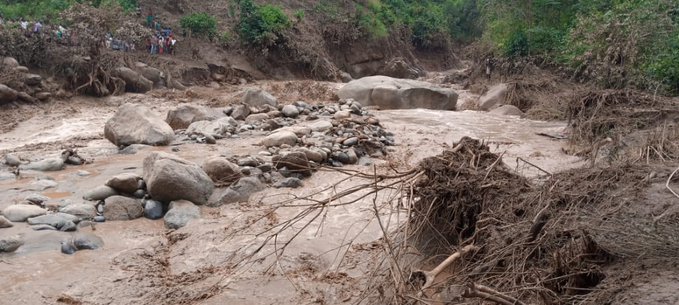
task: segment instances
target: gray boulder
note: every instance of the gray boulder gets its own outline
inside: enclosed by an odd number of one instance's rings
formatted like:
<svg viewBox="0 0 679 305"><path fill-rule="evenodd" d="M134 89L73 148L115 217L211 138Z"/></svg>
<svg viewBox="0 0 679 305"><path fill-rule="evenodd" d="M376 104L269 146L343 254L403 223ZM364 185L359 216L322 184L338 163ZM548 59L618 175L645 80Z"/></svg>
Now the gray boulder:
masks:
<svg viewBox="0 0 679 305"><path fill-rule="evenodd" d="M292 118L296 118L300 113L297 107L293 105L285 105L282 109L281 111L284 116L287 117Z"/></svg>
<svg viewBox="0 0 679 305"><path fill-rule="evenodd" d="M219 138L224 137L228 132L233 132L238 124L233 118L230 117L226 118L221 118L216 120L210 121L199 121L191 123L189 127L186 130L186 134L197 134Z"/></svg>
<svg viewBox="0 0 679 305"><path fill-rule="evenodd" d="M14 226L13 223L3 216L0 215L0 228L9 228Z"/></svg>
<svg viewBox="0 0 679 305"><path fill-rule="evenodd" d="M33 225L48 225L56 228L60 230L65 231L69 228L74 228L74 223L79 222L79 217L72 215L64 213L52 213L54 214L49 214L31 218L28 219L28 224Z"/></svg>
<svg viewBox="0 0 679 305"><path fill-rule="evenodd" d="M208 206L214 207L232 203L247 202L252 195L265 189L266 185L261 182L257 177L243 177L237 182L228 188L217 191L212 195L208 203Z"/></svg>
<svg viewBox="0 0 679 305"><path fill-rule="evenodd" d="M246 90L246 91L242 99L242 103L249 106L256 107L260 107L266 105L277 106L277 100L274 96L267 92L261 89L257 88L250 88Z"/></svg>
<svg viewBox="0 0 679 305"><path fill-rule="evenodd" d="M479 105L478 103L479 108L483 110L488 111L498 105L504 104L508 88L507 84L501 83L492 87L483 95L479 99Z"/></svg>
<svg viewBox="0 0 679 305"><path fill-rule="evenodd" d="M216 157L208 159L203 165L202 168L211 179L216 183L225 184L229 185L242 177L242 175L239 167L235 164L222 157Z"/></svg>
<svg viewBox="0 0 679 305"><path fill-rule="evenodd" d="M144 93L149 91L153 89L153 82L145 77L140 73L129 68L125 67L119 67L114 70L112 74L117 77L121 79L125 82L125 88L127 92L131 92Z"/></svg>
<svg viewBox="0 0 679 305"><path fill-rule="evenodd" d="M16 100L18 96L18 92L11 88L3 84L0 84L0 105L12 102Z"/></svg>
<svg viewBox="0 0 679 305"><path fill-rule="evenodd" d="M178 229L185 226L190 220L196 219L200 218L200 210L198 206L189 201L185 200L180 200L178 201L174 201L170 203L170 206L168 211L164 217L165 226L170 229Z"/></svg>
<svg viewBox="0 0 679 305"><path fill-rule="evenodd" d="M8 253L16 251L16 250L24 244L23 238L19 235L13 235L15 236L0 237L0 253Z"/></svg>
<svg viewBox="0 0 679 305"><path fill-rule="evenodd" d="M523 111L521 111L518 107L511 105L503 105L490 111L490 113L501 115L516 116L520 116L524 115Z"/></svg>
<svg viewBox="0 0 679 305"><path fill-rule="evenodd" d="M9 166L18 166L22 164L21 159L17 156L13 154L6 154L5 157L5 164Z"/></svg>
<svg viewBox="0 0 679 305"><path fill-rule="evenodd" d="M136 199L127 197L119 196L113 196L106 199L104 207L103 214L106 220L112 221L116 221L131 220L139 218L143 216L143 208L140 201Z"/></svg>
<svg viewBox="0 0 679 305"><path fill-rule="evenodd" d="M146 218L154 220L159 219L163 217L163 205L161 202L154 200L146 200L144 206L144 215Z"/></svg>
<svg viewBox="0 0 679 305"><path fill-rule="evenodd" d="M262 145L266 147L271 147L280 146L284 144L288 145L293 146L298 142L298 136L294 132L290 131L278 131L264 138L260 143Z"/></svg>
<svg viewBox="0 0 679 305"><path fill-rule="evenodd" d="M427 82L411 80L399 79L383 76L371 76L352 81L345 85L339 90L338 95L341 99L353 99L365 106L377 106L383 109L405 109L422 108L440 110L455 110L458 96L456 92L450 89L439 87Z"/></svg>
<svg viewBox="0 0 679 305"><path fill-rule="evenodd" d="M133 194L139 187L139 182L142 178L138 175L133 173L124 173L115 176L109 179L105 184L107 186L112 188L121 193L129 194Z"/></svg>
<svg viewBox="0 0 679 305"><path fill-rule="evenodd" d="M194 163L170 154L161 152L154 152L144 159L144 172L143 176L147 186L147 191L152 198L159 201L168 202L178 200L188 200L196 204L206 204L214 189L214 183L201 167Z"/></svg>
<svg viewBox="0 0 679 305"><path fill-rule="evenodd" d="M40 207L34 205L20 204L14 204L16 205L11 205L4 209L2 213L7 219L13 222L23 222L30 218L35 217L46 214L46 210Z"/></svg>
<svg viewBox="0 0 679 305"><path fill-rule="evenodd" d="M167 115L166 122L174 129L187 129L192 123L200 121L212 121L225 116L224 113L218 110L207 107L188 104L183 104L169 111Z"/></svg>
<svg viewBox="0 0 679 305"><path fill-rule="evenodd" d="M65 165L64 160L60 157L56 157L54 158L49 158L42 160L25 164L20 165L20 168L23 170L48 171L59 171L63 169Z"/></svg>
<svg viewBox="0 0 679 305"><path fill-rule="evenodd" d="M109 197L113 196L118 195L118 192L114 189L108 186L100 186L87 192L83 195L83 199L91 201L95 201L104 200Z"/></svg>
<svg viewBox="0 0 679 305"><path fill-rule="evenodd" d="M145 106L127 103L121 106L113 117L106 122L104 132L106 139L118 146L126 146L134 144L161 145L168 145L174 140L174 131L167 123Z"/></svg>
<svg viewBox="0 0 679 305"><path fill-rule="evenodd" d="M60 212L76 216L90 219L98 215L95 206L91 204L81 203L73 203L75 204L70 204L60 209Z"/></svg>

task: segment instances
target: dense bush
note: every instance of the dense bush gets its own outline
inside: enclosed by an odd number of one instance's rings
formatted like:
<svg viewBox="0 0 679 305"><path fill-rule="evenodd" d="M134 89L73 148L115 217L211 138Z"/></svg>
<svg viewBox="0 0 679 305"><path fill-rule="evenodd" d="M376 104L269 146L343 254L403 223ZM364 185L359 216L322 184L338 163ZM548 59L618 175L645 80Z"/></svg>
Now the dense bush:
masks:
<svg viewBox="0 0 679 305"><path fill-rule="evenodd" d="M59 13L69 8L75 3L85 3L97 7L111 5L120 5L126 12L134 11L138 6L138 0L30 0L26 1L14 0L3 0L4 4L0 5L0 13L3 17L11 19L25 18L28 19L52 19L57 17Z"/></svg>
<svg viewBox="0 0 679 305"><path fill-rule="evenodd" d="M180 26L184 29L190 31L192 35L206 37L212 39L217 33L217 23L216 18L206 13L193 13L185 16L180 19Z"/></svg>
<svg viewBox="0 0 679 305"><path fill-rule="evenodd" d="M292 24L287 16L280 7L272 5L257 5L251 0L240 0L240 18L238 26L241 39L247 44L252 46L267 47L275 45L281 41L283 31L291 27Z"/></svg>

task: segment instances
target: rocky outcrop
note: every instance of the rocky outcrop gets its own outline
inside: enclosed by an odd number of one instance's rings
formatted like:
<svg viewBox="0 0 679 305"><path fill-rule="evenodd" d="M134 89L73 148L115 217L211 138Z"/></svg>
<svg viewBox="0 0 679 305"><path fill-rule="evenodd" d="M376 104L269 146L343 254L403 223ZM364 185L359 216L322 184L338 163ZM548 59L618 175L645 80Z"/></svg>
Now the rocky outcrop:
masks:
<svg viewBox="0 0 679 305"><path fill-rule="evenodd" d="M144 172L143 176L147 186L148 193L153 199L164 202L169 202L177 200L188 200L196 204L206 204L214 189L214 185L211 179L200 166L196 164L167 153L159 152L154 152L144 159Z"/></svg>
<svg viewBox="0 0 679 305"><path fill-rule="evenodd" d="M504 104L508 88L507 84L502 83L496 85L492 87L483 95L479 99L478 107L482 110L488 111L499 105Z"/></svg>
<svg viewBox="0 0 679 305"><path fill-rule="evenodd" d="M442 88L426 82L411 80L399 79L383 76L371 76L352 81L340 89L338 96L342 99L352 99L364 106L377 106L383 109L407 109L422 108L438 110L455 110L458 96L456 92L450 89Z"/></svg>
<svg viewBox="0 0 679 305"><path fill-rule="evenodd" d="M174 130L188 128L192 123L200 121L212 121L225 116L221 111L207 107L188 104L183 104L169 111L167 115L166 121Z"/></svg>
<svg viewBox="0 0 679 305"><path fill-rule="evenodd" d="M126 67L119 67L114 70L112 74L117 77L121 78L125 83L125 88L127 92L131 92L144 93L149 91L153 89L153 82L143 76L138 72Z"/></svg>
<svg viewBox="0 0 679 305"><path fill-rule="evenodd" d="M171 143L174 138L174 132L168 124L145 106L127 103L121 106L113 117L106 122L104 132L106 139L118 146L127 146L133 144L162 145L167 145Z"/></svg>

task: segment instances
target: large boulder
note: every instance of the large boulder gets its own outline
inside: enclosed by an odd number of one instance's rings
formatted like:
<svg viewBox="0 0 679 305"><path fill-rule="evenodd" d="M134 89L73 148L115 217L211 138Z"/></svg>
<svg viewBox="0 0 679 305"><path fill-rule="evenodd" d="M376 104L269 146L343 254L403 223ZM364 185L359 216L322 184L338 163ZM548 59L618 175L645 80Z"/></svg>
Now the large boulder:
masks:
<svg viewBox="0 0 679 305"><path fill-rule="evenodd" d="M242 174L239 167L235 164L222 157L215 157L209 159L203 164L202 168L213 181L218 183L225 184L230 184L236 181L241 178Z"/></svg>
<svg viewBox="0 0 679 305"><path fill-rule="evenodd" d="M458 96L456 92L450 89L439 87L427 82L394 78L383 76L371 76L355 80L343 86L339 91L338 96L342 99L353 99L364 106L377 106L383 109L407 109L422 108L440 110L455 110Z"/></svg>
<svg viewBox="0 0 679 305"><path fill-rule="evenodd" d="M20 168L23 170L48 171L59 171L63 169L65 165L65 161L60 157L53 158L49 158L38 161L20 165Z"/></svg>
<svg viewBox="0 0 679 305"><path fill-rule="evenodd" d="M206 204L214 189L214 183L201 167L194 163L180 158L171 154L160 152L154 152L144 159L144 163L143 176L147 186L148 193L153 199L164 202L169 202L177 200L188 200L196 204Z"/></svg>
<svg viewBox="0 0 679 305"><path fill-rule="evenodd" d="M488 111L498 105L501 105L505 103L506 95L508 90L508 86L504 83L500 83L492 87L483 95L479 99L478 107L482 110Z"/></svg>
<svg viewBox="0 0 679 305"><path fill-rule="evenodd" d="M139 218L143 216L144 210L140 201L136 199L131 198L122 196L113 196L106 199L105 201L103 214L106 220L120 221L118 220L131 220Z"/></svg>
<svg viewBox="0 0 679 305"><path fill-rule="evenodd" d="M251 88L247 89L242 99L242 103L249 106L256 107L260 107L266 105L277 106L277 100L274 96L267 92L261 89L257 88Z"/></svg>
<svg viewBox="0 0 679 305"><path fill-rule="evenodd" d="M131 92L144 93L153 89L153 82L145 77L140 73L126 67L119 67L114 70L112 75L118 77L124 81L126 85L125 88L127 92Z"/></svg>
<svg viewBox="0 0 679 305"><path fill-rule="evenodd" d="M201 134L207 136L209 135L213 137L220 138L224 137L227 133L235 131L235 127L239 125L233 118L229 117L225 117L212 121L199 121L191 123L186 130L186 134Z"/></svg>
<svg viewBox="0 0 679 305"><path fill-rule="evenodd" d="M13 222L23 222L30 218L45 215L47 211L40 207L34 205L20 204L14 204L16 205L11 205L4 209L2 213L7 219Z"/></svg>
<svg viewBox="0 0 679 305"><path fill-rule="evenodd" d="M104 132L106 139L118 146L126 146L134 144L161 145L167 145L171 143L174 138L174 131L167 123L145 106L132 104L127 103L121 106L113 117L106 122Z"/></svg>
<svg viewBox="0 0 679 305"><path fill-rule="evenodd" d="M167 115L166 122L174 129L187 129L192 123L200 121L212 121L225 116L221 111L207 107L188 104L183 104L169 111Z"/></svg>
<svg viewBox="0 0 679 305"><path fill-rule="evenodd" d="M142 76L151 81L156 85L160 84L164 77L164 75L162 71L156 68L152 67L140 62L136 62L138 63L135 63L135 68Z"/></svg>
<svg viewBox="0 0 679 305"><path fill-rule="evenodd" d="M16 100L18 96L18 92L11 88L3 84L0 84L0 105L3 104L12 102Z"/></svg>
<svg viewBox="0 0 679 305"><path fill-rule="evenodd" d="M200 218L200 209L195 205L192 202L185 200L171 202L168 211L164 217L165 226L170 229L178 229L185 226L190 220Z"/></svg>
<svg viewBox="0 0 679 305"><path fill-rule="evenodd" d="M298 136L294 132L290 131L278 131L264 138L260 143L262 146L269 147L280 146L284 144L292 146L296 144L298 140Z"/></svg>

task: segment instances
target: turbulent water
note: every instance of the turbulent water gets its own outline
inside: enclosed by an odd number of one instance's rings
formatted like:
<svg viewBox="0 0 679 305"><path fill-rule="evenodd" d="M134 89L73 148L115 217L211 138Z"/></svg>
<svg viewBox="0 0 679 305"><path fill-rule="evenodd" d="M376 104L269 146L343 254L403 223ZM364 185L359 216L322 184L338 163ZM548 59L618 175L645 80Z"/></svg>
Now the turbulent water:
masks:
<svg viewBox="0 0 679 305"><path fill-rule="evenodd" d="M371 202L362 202L333 209L318 222L305 229L276 264L286 273L256 267L232 273L225 271L240 249L247 249L260 240L255 228L225 237L226 232L259 213L245 205L203 210L203 220L168 235L161 221L139 220L97 224L94 233L104 238L105 248L94 251L80 251L71 256L59 253L59 242L72 234L52 231L33 231L24 223L0 231L2 235L24 234L25 245L13 254L0 254L0 304L10 300L12 304L54 304L58 298L65 302L89 304L167 304L201 298L191 293L210 291L215 294L200 304L294 304L321 296L330 304L357 297L333 289L335 282L327 277L343 263L341 284L351 285L353 277L359 277L368 268L360 260L361 252L345 245L347 239L354 239L356 244L369 244L382 236L381 228L372 220ZM73 107L83 106L77 111L42 113L18 125L13 131L0 135L0 151L16 151L24 158L39 158L58 153L65 146L77 146L80 154L92 159L93 163L52 173L24 173L20 180L8 173L0 174L0 210L30 194L39 193L60 201L80 202L84 192L102 184L113 175L125 172L141 173L142 160L151 151L171 151L170 147L145 149L134 155L118 155L116 147L103 139L103 124L121 102L132 99L152 106L161 114L176 103L155 99L140 100L138 96L122 96L106 102L81 101ZM527 176L541 174L540 170L551 171L578 166L577 159L564 155L560 149L562 143L537 133L556 134L564 130L565 123L534 121L473 111L455 112L424 110L391 110L373 112L385 128L395 134L397 144L392 152L393 158L411 167L423 158L437 154L463 136L487 140L494 152L504 153L504 162ZM262 148L255 145L264 133L254 132L235 139L224 139L216 145L182 144L176 154L197 163L212 155L238 155L257 154ZM298 195L313 193L333 185L346 177L335 172L321 171L305 181L305 187L294 191L268 190L260 197L264 203L289 198L291 192ZM57 187L43 190L35 183L46 176L57 182ZM295 215L297 211L279 210L271 222L279 222ZM348 187L362 182L355 178L340 184ZM351 165L350 169L370 171L371 167ZM382 194L379 201L387 201L390 195ZM385 164L384 160L375 160L375 165ZM186 234L174 241L176 233ZM392 226L403 219L394 219ZM529 165L518 157L535 165ZM336 292L320 293L325 290Z"/></svg>

